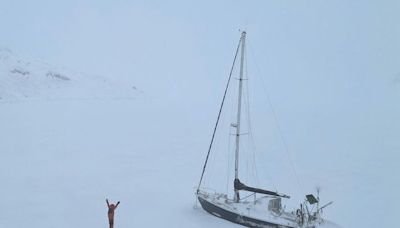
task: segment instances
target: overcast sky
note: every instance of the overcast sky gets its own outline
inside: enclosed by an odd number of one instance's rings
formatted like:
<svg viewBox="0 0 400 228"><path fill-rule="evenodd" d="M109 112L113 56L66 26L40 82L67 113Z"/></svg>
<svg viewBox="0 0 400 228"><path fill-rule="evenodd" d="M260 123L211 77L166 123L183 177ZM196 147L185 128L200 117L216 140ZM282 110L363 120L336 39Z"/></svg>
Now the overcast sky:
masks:
<svg viewBox="0 0 400 228"><path fill-rule="evenodd" d="M319 78L339 74L348 80L352 79L348 76L362 80L361 77L394 77L400 73L398 67L400 30L398 24L400 17L398 13L400 8L398 1L226 1L79 1L42 1L2 0L0 4L0 24L1 28L0 45L20 54L42 59L53 64L105 76L134 78L138 81L149 81L196 77L208 78L210 74L218 75L227 70L232 52L239 34L237 29L247 29L259 65L270 64L264 69L290 77L295 77L296 82L306 81L314 74Z"/></svg>

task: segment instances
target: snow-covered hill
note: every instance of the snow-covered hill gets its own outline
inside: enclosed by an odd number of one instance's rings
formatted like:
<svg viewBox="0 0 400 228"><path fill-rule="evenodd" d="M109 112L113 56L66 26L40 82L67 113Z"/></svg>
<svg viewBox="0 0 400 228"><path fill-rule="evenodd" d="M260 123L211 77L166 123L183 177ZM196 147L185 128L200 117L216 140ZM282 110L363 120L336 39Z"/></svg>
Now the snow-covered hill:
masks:
<svg viewBox="0 0 400 228"><path fill-rule="evenodd" d="M5 102L19 101L29 99L51 100L64 99L106 98L133 98L138 92L134 85L120 83L98 76L73 71L60 67L56 67L42 61L29 59L18 55L7 49L0 49L0 101Z"/></svg>

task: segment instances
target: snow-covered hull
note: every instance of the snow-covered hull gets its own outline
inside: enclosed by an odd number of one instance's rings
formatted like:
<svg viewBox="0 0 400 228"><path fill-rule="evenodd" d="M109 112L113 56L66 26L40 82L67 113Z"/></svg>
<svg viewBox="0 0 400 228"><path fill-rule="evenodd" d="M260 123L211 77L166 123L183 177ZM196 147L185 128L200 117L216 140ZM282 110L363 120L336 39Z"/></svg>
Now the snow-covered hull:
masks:
<svg viewBox="0 0 400 228"><path fill-rule="evenodd" d="M203 209L209 213L215 216L222 218L231 222L243 225L249 227L253 227L274 228L294 228L290 226L286 226L275 224L268 222L251 218L250 218L246 216L242 216L233 212L224 209L200 197L198 197L200 203Z"/></svg>
<svg viewBox="0 0 400 228"><path fill-rule="evenodd" d="M235 223L249 227L266 228L294 228L298 226L292 225L288 225L278 224L271 221L266 221L240 214L236 212L223 207L222 205L218 205L218 203L214 202L203 195L198 194L198 199L203 209L209 213L220 218L227 220L231 222Z"/></svg>

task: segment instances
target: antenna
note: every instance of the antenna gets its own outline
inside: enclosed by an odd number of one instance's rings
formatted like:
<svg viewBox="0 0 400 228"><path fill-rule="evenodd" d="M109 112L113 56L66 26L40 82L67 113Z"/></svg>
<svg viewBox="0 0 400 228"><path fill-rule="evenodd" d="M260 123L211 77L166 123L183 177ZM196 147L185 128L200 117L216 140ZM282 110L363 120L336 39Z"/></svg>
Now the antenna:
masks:
<svg viewBox="0 0 400 228"><path fill-rule="evenodd" d="M320 199L319 195L320 195L321 188L318 184L316 187L317 195L317 213L319 210L319 203Z"/></svg>

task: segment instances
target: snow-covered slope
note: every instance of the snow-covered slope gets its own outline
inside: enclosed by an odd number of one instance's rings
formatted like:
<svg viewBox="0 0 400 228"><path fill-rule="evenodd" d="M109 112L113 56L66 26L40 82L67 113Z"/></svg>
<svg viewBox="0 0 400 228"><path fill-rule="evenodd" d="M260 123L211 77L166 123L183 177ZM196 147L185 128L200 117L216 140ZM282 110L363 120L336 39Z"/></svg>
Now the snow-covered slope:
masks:
<svg viewBox="0 0 400 228"><path fill-rule="evenodd" d="M18 56L8 49L0 49L0 101L7 102L12 101L16 101L24 99L44 99L48 100L61 99L107 98L128 98L133 97L137 94L137 90L134 85L124 84L104 78L79 72L75 72L67 69L52 66L44 62L37 60L28 60L27 58Z"/></svg>
<svg viewBox="0 0 400 228"><path fill-rule="evenodd" d="M64 228L75 227L107 227L105 199L107 196L112 201L121 201L116 216L116 227L242 227L207 214L196 202L194 193L204 158L204 152L209 140L208 134L215 117L213 112L207 117L193 106L182 105L182 101L160 95L157 99L146 97L139 99L103 99L107 98L125 98L134 97L139 92L129 84L117 84L101 78L54 67L39 61L28 61L6 50L1 50L0 55L0 171L2 208L17 208L21 210L0 210L0 226L13 228L22 227Z"/></svg>
<svg viewBox="0 0 400 228"><path fill-rule="evenodd" d="M116 227L242 227L207 214L196 202L194 195L215 119L217 103L205 111L190 96L185 98L184 87L175 87L177 96L168 96L158 91L151 91L154 97L142 96L138 99L106 99L135 97L138 93L130 84L119 84L97 77L53 67L39 61L28 61L2 49L0 63L0 155L0 194L1 198L0 227L18 228L23 227L59 228L82 227L107 227L106 196L113 202L122 201L116 213ZM314 122L312 118L303 118L304 126L300 125L301 131L296 131L297 122L289 122L288 134L293 134L289 145L296 145L294 139L298 138L301 142L311 137L323 141L308 145L313 146L323 144L327 151L313 149L322 154L314 159L322 164L315 169L316 164L302 166L299 173L305 186L303 190L299 190L294 182L281 177L290 176L284 166L274 169L274 163L278 164L280 159L273 157L273 150L267 150L268 158L260 156L260 160L268 166L266 171L277 180L276 185L289 194L306 193L319 183L323 184L323 194L325 202L333 200L334 204L324 212L325 217L345 227L389 227L393 225L398 203L395 197L397 179L390 175L397 172L397 139L399 124L396 118L399 112L397 104L398 84L396 79L394 85L381 84L387 93L375 93L381 97L361 110L364 116L350 109L344 113L346 117L325 118L330 121ZM314 124L319 129L333 129L332 137L319 137L320 131L313 133ZM291 121L299 119L299 112L289 112ZM222 172L220 165L228 165L216 157L217 170ZM297 146L298 154L306 154L310 147L302 148ZM325 106L317 106L318 112L324 113ZM383 98L387 99L387 106L380 107ZM339 107L344 104L342 100L334 100ZM208 101L220 98L206 97ZM370 129L364 136L364 129ZM360 101L364 94L360 93Z"/></svg>
<svg viewBox="0 0 400 228"><path fill-rule="evenodd" d="M208 137L200 137L205 132L209 133L209 126L199 118L200 125L193 127L193 114L169 103L159 102L150 102L148 98L136 99L111 100L107 99L67 100L6 103L0 104L0 179L2 183L0 190L2 208L0 215L0 227L18 228L23 227L60 228L97 227L108 228L107 215L106 196L113 202L122 201L116 212L115 227L173 227L202 228L206 227L225 228L242 227L206 213L196 201L194 193L201 169ZM18 208L18 210L9 210L9 208ZM177 126L177 118L181 124Z"/></svg>

